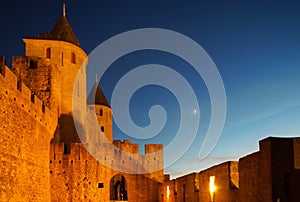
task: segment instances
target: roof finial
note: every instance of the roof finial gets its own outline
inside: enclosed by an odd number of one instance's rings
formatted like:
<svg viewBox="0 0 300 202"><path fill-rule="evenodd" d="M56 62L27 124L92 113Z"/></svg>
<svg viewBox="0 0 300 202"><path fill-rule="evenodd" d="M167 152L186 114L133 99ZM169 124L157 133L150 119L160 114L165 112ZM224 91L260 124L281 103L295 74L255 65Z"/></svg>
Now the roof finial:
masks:
<svg viewBox="0 0 300 202"><path fill-rule="evenodd" d="M96 83L100 82L99 81L99 77L97 73L96 75Z"/></svg>
<svg viewBox="0 0 300 202"><path fill-rule="evenodd" d="M66 15L66 5L67 4L63 3L63 11L62 9L63 13L64 18Z"/></svg>

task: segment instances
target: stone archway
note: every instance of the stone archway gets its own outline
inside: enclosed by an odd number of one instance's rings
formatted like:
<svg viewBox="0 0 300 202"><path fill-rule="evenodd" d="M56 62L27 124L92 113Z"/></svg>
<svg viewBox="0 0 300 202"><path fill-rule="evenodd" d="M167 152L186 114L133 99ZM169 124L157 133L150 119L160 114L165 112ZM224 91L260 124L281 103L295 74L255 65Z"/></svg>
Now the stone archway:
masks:
<svg viewBox="0 0 300 202"><path fill-rule="evenodd" d="M128 200L127 191L127 187L125 177L123 175L117 174L112 177L110 181L110 200L122 201L126 201Z"/></svg>

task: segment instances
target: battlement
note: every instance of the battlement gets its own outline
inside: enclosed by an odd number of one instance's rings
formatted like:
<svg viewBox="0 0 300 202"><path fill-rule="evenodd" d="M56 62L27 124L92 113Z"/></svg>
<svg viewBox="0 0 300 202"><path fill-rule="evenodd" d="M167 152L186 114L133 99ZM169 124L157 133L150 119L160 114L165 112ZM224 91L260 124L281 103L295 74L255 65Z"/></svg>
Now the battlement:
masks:
<svg viewBox="0 0 300 202"><path fill-rule="evenodd" d="M96 156L98 161L105 166L121 168L124 168L128 170L146 173L145 170L163 170L163 159L162 150L160 151L156 150L157 154L153 153L142 155L144 154L138 154L138 144L133 144L128 140L122 142L119 140L115 140L113 144L109 143L102 143L96 146L97 150L92 156L87 150L90 145L84 145L81 143L72 143L68 144L60 143L55 142L51 143L50 154L50 163L52 163L68 165L76 163L92 161L96 161L95 156ZM147 145L147 148L162 148L162 145ZM133 153L129 153L128 151L133 151Z"/></svg>
<svg viewBox="0 0 300 202"><path fill-rule="evenodd" d="M117 140L113 140L113 145L114 145L118 148L123 151L125 151L129 153L135 154L139 154L139 145L137 144L132 144L130 140L123 140L125 141Z"/></svg>
<svg viewBox="0 0 300 202"><path fill-rule="evenodd" d="M146 150L146 154L140 154L138 153L138 149L139 145L137 144L131 144L131 140L120 141L122 140L115 140L114 139L113 144L109 143L100 143L96 146L97 150L93 155L102 155L106 160L109 158L114 159L112 158L116 158L123 157L121 156L125 153L130 154L133 154L129 156L135 157L139 156L140 159L148 154L152 154L156 156L159 156L159 154L162 154L163 145L161 144L146 144L145 146ZM78 159L79 160L83 158L78 157L78 155L86 157L88 155L92 155L85 149L89 147L88 143L87 145L83 145L83 143L73 143L67 144L59 142L54 142L52 143L51 144L51 153L55 154L55 156L50 157L54 159L52 160L60 159L64 159L65 154L66 155L73 158L77 155ZM158 148L153 152L149 152L149 146L151 149L151 151L154 151L154 148ZM129 148L134 148L131 150L127 148ZM132 152L129 151L134 151ZM157 155L154 154L156 153ZM90 158L93 159L95 158Z"/></svg>
<svg viewBox="0 0 300 202"><path fill-rule="evenodd" d="M9 105L15 104L28 113L29 116L33 116L35 119L44 124L45 127L51 129L49 130L54 130L57 124L57 120L54 115L49 108L45 106L45 105L23 82L19 80L17 76L10 68L6 66L5 61L5 57L1 55L0 60L0 82L2 86L6 86L4 88L0 88L0 94L6 97L9 101ZM11 107L7 106L8 107L3 107L4 109L11 110ZM14 113L14 111L11 112Z"/></svg>
<svg viewBox="0 0 300 202"><path fill-rule="evenodd" d="M132 144L130 140L126 140L120 141L122 140L114 140L113 143L116 147L123 151L125 151L129 153L135 154L139 154L139 144ZM145 144L145 154L151 154L157 152L161 152L159 151L163 150L163 144Z"/></svg>

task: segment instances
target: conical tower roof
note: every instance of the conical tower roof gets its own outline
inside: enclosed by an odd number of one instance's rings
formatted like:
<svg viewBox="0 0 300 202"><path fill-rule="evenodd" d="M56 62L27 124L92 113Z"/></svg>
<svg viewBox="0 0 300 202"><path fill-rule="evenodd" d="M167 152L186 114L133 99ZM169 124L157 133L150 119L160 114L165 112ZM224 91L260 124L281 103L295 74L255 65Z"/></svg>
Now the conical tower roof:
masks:
<svg viewBox="0 0 300 202"><path fill-rule="evenodd" d="M110 106L100 86L98 82L96 81L94 84L93 88L92 89L89 94L88 98L87 99L87 104L90 105L96 104L97 105L103 105L109 107L110 107Z"/></svg>
<svg viewBox="0 0 300 202"><path fill-rule="evenodd" d="M79 42L70 24L65 15L65 7L63 10L63 14L61 17L50 32L45 33L36 35L31 37L26 37L29 39L41 39L52 40L65 41L81 47Z"/></svg>

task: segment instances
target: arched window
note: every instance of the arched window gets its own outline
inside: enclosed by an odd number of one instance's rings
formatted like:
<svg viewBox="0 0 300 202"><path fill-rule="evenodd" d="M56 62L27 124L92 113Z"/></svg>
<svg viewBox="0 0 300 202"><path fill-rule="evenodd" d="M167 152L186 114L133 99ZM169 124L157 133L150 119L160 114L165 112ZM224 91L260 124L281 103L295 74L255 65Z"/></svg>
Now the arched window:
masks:
<svg viewBox="0 0 300 202"><path fill-rule="evenodd" d="M76 63L76 59L75 54L73 51L71 54L71 63L75 64Z"/></svg>
<svg viewBox="0 0 300 202"><path fill-rule="evenodd" d="M103 109L100 109L100 116L103 116Z"/></svg>
<svg viewBox="0 0 300 202"><path fill-rule="evenodd" d="M48 47L46 50L46 58L51 58L51 49Z"/></svg>

